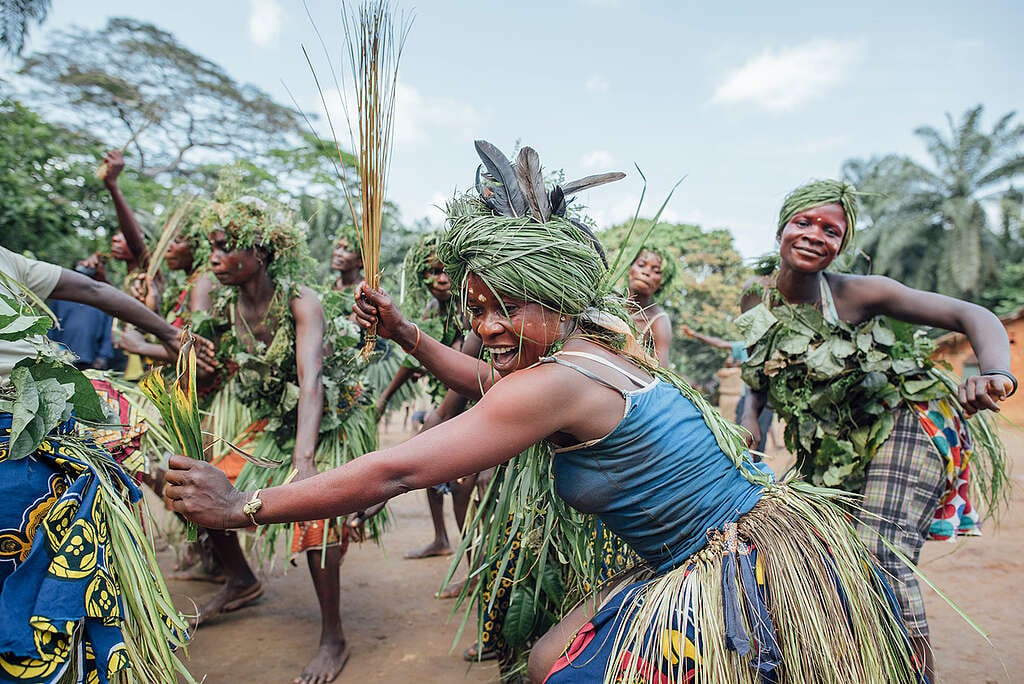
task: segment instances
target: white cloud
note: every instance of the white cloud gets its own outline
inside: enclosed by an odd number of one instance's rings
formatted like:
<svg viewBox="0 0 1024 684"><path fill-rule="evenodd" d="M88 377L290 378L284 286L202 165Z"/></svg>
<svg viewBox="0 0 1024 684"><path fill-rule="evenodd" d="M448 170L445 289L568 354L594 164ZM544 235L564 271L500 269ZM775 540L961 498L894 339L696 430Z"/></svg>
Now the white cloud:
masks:
<svg viewBox="0 0 1024 684"><path fill-rule="evenodd" d="M614 157L608 152L604 150L593 150L582 157L579 163L580 167L585 171L592 172L603 172L611 170L614 163Z"/></svg>
<svg viewBox="0 0 1024 684"><path fill-rule="evenodd" d="M861 41L839 41L818 39L800 46L777 51L767 50L752 58L728 75L715 91L711 102L722 104L751 103L768 110L786 111L822 96L830 89L842 83L862 57L863 47Z"/></svg>
<svg viewBox="0 0 1024 684"><path fill-rule="evenodd" d="M420 143L427 141L436 134L438 129L443 129L449 133L454 133L464 138L472 135L474 130L478 128L482 118L480 114L472 105L452 98L428 96L421 93L413 87L400 82L397 87L395 105L395 142Z"/></svg>
<svg viewBox="0 0 1024 684"><path fill-rule="evenodd" d="M255 45L262 48L270 47L277 44L284 14L281 5L275 0L250 0L249 33L250 38Z"/></svg>
<svg viewBox="0 0 1024 684"><path fill-rule="evenodd" d="M588 78L585 84L585 89L588 93L597 94L603 94L609 92L609 82L604 77L595 74Z"/></svg>

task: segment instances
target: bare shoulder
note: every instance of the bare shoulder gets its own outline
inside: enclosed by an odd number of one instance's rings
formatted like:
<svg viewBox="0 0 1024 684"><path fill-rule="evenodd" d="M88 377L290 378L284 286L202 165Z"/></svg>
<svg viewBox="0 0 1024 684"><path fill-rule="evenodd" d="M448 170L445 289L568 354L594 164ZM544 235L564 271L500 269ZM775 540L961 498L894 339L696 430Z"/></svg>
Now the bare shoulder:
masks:
<svg viewBox="0 0 1024 684"><path fill-rule="evenodd" d="M829 286L837 300L850 303L855 303L862 307L873 307L885 302L893 297L902 297L914 292L914 290L889 277L877 275L864 275L829 273L827 277Z"/></svg>
<svg viewBox="0 0 1024 684"><path fill-rule="evenodd" d="M299 286L297 295L291 299L290 304L291 311L296 317L318 315L322 315L322 308L319 298L314 290L306 286Z"/></svg>
<svg viewBox="0 0 1024 684"><path fill-rule="evenodd" d="M758 275L749 278L743 283L740 304L741 311L744 312L755 307L762 302L761 290L772 287L772 282L770 276Z"/></svg>

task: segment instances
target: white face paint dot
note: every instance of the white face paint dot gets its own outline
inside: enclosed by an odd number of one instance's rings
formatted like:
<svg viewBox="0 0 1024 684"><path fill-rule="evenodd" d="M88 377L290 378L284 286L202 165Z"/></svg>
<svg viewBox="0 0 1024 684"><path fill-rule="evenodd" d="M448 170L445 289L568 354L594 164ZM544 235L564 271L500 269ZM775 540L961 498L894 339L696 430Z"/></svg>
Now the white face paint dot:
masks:
<svg viewBox="0 0 1024 684"><path fill-rule="evenodd" d="M478 294L477 300L482 303L487 301L485 295L481 294L479 296Z"/></svg>

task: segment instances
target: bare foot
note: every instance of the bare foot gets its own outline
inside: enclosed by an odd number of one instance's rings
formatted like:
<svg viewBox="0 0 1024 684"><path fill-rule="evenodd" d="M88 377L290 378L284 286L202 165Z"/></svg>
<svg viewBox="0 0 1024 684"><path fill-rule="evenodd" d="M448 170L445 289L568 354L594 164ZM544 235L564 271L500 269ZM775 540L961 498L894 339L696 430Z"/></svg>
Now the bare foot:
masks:
<svg viewBox="0 0 1024 684"><path fill-rule="evenodd" d="M466 579L450 583L440 591L435 594L435 598L445 600L458 598L461 594L466 584Z"/></svg>
<svg viewBox="0 0 1024 684"><path fill-rule="evenodd" d="M251 604L262 596L263 590L259 580L249 585L240 586L230 582L225 584L223 588L201 607L197 616L190 621L192 628L195 629L223 613L233 611Z"/></svg>
<svg viewBox="0 0 1024 684"><path fill-rule="evenodd" d="M334 681L345 665L350 655L350 649L346 641L323 643L300 675L293 680L293 684L323 684Z"/></svg>
<svg viewBox="0 0 1024 684"><path fill-rule="evenodd" d="M435 540L426 546L417 550L406 552L403 557L406 559L416 559L439 556L445 556L452 555L453 551L446 541L439 541Z"/></svg>

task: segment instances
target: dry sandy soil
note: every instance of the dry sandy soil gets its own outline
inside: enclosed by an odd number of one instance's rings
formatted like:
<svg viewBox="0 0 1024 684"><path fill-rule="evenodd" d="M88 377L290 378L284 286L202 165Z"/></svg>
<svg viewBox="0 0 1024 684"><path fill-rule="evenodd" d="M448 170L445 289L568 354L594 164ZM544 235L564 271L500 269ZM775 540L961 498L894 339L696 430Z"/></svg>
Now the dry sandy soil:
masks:
<svg viewBox="0 0 1024 684"><path fill-rule="evenodd" d="M353 654L337 682L498 682L498 672L493 663L467 664L459 655L473 640L474 620L453 648L460 620L451 616L451 603L433 598L448 566L448 559L403 560L402 553L425 543L433 536L423 493L414 492L395 499L390 507L396 525L379 548L371 543L351 546L342 568L344 623ZM983 683L1024 681L1024 600L1018 586L1024 572L1024 465L1017 466L1010 508L998 529L987 529L984 537L968 539L955 544L931 542L925 546L921 565L927 575L988 633L988 641L977 633L933 592L925 590L941 682ZM280 567L262 572L266 593L259 602L202 627L189 649L188 667L198 677L205 676L209 684L246 682L254 684L291 682L315 652L319 631L319 613L306 567L290 568L286 574ZM170 589L183 610L216 591L216 585L171 580ZM1024 430L1008 429L1003 431L1012 459L1024 450ZM175 562L172 551L160 555L166 571ZM399 430L383 436L389 443L405 438ZM449 531L457 529L449 516Z"/></svg>

